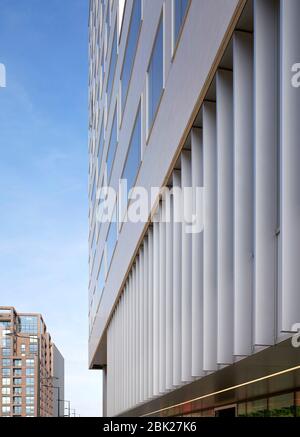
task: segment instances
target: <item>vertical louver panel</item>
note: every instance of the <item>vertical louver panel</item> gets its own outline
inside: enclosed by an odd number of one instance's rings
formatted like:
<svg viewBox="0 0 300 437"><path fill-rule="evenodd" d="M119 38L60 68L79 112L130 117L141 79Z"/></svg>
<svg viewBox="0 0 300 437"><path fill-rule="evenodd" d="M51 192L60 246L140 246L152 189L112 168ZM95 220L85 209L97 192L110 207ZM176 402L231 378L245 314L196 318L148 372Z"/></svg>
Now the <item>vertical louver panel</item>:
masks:
<svg viewBox="0 0 300 437"><path fill-rule="evenodd" d="M300 142L300 105L299 88L292 87L293 71L293 65L300 62L300 27L299 23L300 11L300 2L296 0L281 0L281 100L282 104L281 119L281 158L282 184L281 189L282 197L281 201L282 251L282 311L281 330L286 331L291 331L292 325L300 321L300 271L299 267L300 251Z"/></svg>
<svg viewBox="0 0 300 437"><path fill-rule="evenodd" d="M175 170L173 173L173 200L174 198L173 207L173 238L174 236L173 245L173 318L174 322L173 341L173 383L176 387L181 384L181 341L182 335L181 328L182 324L181 317L181 310L182 270L181 260L182 234L182 227L179 219L181 215L181 197L178 190L181 186L181 177L180 172Z"/></svg>
<svg viewBox="0 0 300 437"><path fill-rule="evenodd" d="M255 248L254 327L254 345L270 345L274 343L275 337L275 307L276 273L277 269L276 258L277 198L277 171L278 123L278 57L279 53L277 40L278 28L277 0L256 0L254 4L254 62L255 130Z"/></svg>
<svg viewBox="0 0 300 437"><path fill-rule="evenodd" d="M173 386L173 333L174 329L173 314L173 240L173 196L169 196L169 203L166 204L167 208L168 218L166 225L166 387L169 391Z"/></svg>
<svg viewBox="0 0 300 437"><path fill-rule="evenodd" d="M153 393L156 397L159 393L159 287L160 283L159 278L160 267L159 246L159 223L157 219L153 224L153 282L154 280L153 287Z"/></svg>
<svg viewBox="0 0 300 437"><path fill-rule="evenodd" d="M192 235L188 229L192 214L192 197L190 192L184 191L182 208L184 216L182 227L182 309L182 377L182 381L190 381L192 378L192 349L191 347L192 327L191 317L192 309ZM192 185L191 174L191 151L183 151L181 157L181 186L183 191L186 188L191 189Z"/></svg>
<svg viewBox="0 0 300 437"><path fill-rule="evenodd" d="M236 32L233 39L234 73L234 175L235 179L234 192L234 207L235 211L234 218L234 266L235 271L234 280L234 355L241 356L251 354L252 341L253 293L253 246L254 240L253 211L254 203L253 199L254 191L253 170L254 148L253 121L253 38L252 34L244 32Z"/></svg>
<svg viewBox="0 0 300 437"><path fill-rule="evenodd" d="M217 248L218 252L218 311L217 360L218 364L230 364L233 360L233 348L234 290L234 266L233 262L234 232L234 188L233 165L233 72L218 70L216 81L217 93L217 145L218 213L218 222L217 226L218 244Z"/></svg>
<svg viewBox="0 0 300 437"><path fill-rule="evenodd" d="M193 128L191 134L192 177L193 199L193 215L196 215L198 223L194 223L195 228L192 237L192 340L192 377L202 376L203 372L203 229L195 229L199 226L202 226L203 208L203 192L200 193L199 188L203 187L203 156L202 129Z"/></svg>
<svg viewBox="0 0 300 437"><path fill-rule="evenodd" d="M143 323L144 327L143 340L143 362L144 366L143 377L143 400L148 399L148 385L149 363L148 330L148 304L149 306L148 297L149 292L148 287L148 253L149 255L148 246L148 239L149 238L145 237L144 244L144 278L143 293L144 297L143 310Z"/></svg>
<svg viewBox="0 0 300 437"><path fill-rule="evenodd" d="M140 261L139 288L139 335L139 394L139 402L143 402L143 396L144 374L144 328L143 323L144 319L143 315L144 299L144 249L143 244L140 249L140 253L139 257Z"/></svg>
<svg viewBox="0 0 300 437"><path fill-rule="evenodd" d="M216 370L217 358L217 350L216 346L217 342L217 161L216 116L216 107L215 103L205 102L203 106L203 146L204 191L204 273L203 316L203 331L204 335L203 344L203 370L210 371Z"/></svg>
<svg viewBox="0 0 300 437"><path fill-rule="evenodd" d="M149 319L148 336L149 363L148 387L149 393L149 398L152 398L153 394L153 340L154 328L153 321L154 317L153 294L153 277L154 279L153 270L153 229L154 228L150 227L148 233L148 250L149 254L148 259L148 291L149 289L148 298L148 315Z"/></svg>
<svg viewBox="0 0 300 437"><path fill-rule="evenodd" d="M159 235L159 244L160 266L159 296L159 330L160 328L159 337L159 392L164 393L166 389L166 234L165 211L166 206L164 200L160 204L160 212Z"/></svg>

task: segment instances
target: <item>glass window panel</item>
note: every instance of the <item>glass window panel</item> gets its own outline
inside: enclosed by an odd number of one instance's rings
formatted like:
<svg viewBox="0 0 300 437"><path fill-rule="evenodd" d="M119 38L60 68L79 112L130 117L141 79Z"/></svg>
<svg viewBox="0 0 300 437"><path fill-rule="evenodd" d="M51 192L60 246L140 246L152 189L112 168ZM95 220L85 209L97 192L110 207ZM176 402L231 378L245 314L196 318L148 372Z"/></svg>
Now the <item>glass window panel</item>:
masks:
<svg viewBox="0 0 300 437"><path fill-rule="evenodd" d="M113 41L112 47L110 64L108 78L107 89L108 103L108 107L110 104L111 96L112 92L114 79L116 66L117 60L117 26L115 26L114 36Z"/></svg>
<svg viewBox="0 0 300 437"><path fill-rule="evenodd" d="M175 45L176 45L182 25L187 9L188 3L189 5L189 0L175 0L174 3L174 30L175 36L174 34L175 41Z"/></svg>
<svg viewBox="0 0 300 437"><path fill-rule="evenodd" d="M112 259L117 241L117 229L116 212L115 214L114 212L112 221L109 228L106 244L107 250L107 268L109 271L109 269Z"/></svg>
<svg viewBox="0 0 300 437"><path fill-rule="evenodd" d="M123 180L124 178L127 182L127 188L128 192L133 188L141 161L141 110L139 109L133 132L125 165L122 177Z"/></svg>
<svg viewBox="0 0 300 437"><path fill-rule="evenodd" d="M100 175L101 169L102 155L104 147L104 129L103 122L102 120L100 135L99 143L98 154L98 178Z"/></svg>
<svg viewBox="0 0 300 437"><path fill-rule="evenodd" d="M98 285L97 289L98 297L98 303L100 300L104 289L105 283L105 268L104 257L103 255L101 262L99 271L97 279L97 285Z"/></svg>
<svg viewBox="0 0 300 437"><path fill-rule="evenodd" d="M287 394L274 397L269 398L269 415L273 417L294 417L295 413L294 400L294 393L291 393Z"/></svg>
<svg viewBox="0 0 300 437"><path fill-rule="evenodd" d="M247 403L247 416L254 417L261 417L268 416L268 412L267 399L263 399L261 400L251 401Z"/></svg>
<svg viewBox="0 0 300 437"><path fill-rule="evenodd" d="M148 74L148 128L151 129L155 115L156 114L163 89L163 19L161 18L159 26L149 67Z"/></svg>
<svg viewBox="0 0 300 437"><path fill-rule="evenodd" d="M127 96L129 85L130 80L132 72L137 45L139 32L140 30L142 16L141 15L141 0L134 0L132 14L129 29L127 44L124 57L124 62L121 77L121 99L122 113L124 109Z"/></svg>
<svg viewBox="0 0 300 437"><path fill-rule="evenodd" d="M108 181L110 180L111 172L112 172L113 164L117 147L117 107L115 110L111 133L109 145L107 159L107 175Z"/></svg>

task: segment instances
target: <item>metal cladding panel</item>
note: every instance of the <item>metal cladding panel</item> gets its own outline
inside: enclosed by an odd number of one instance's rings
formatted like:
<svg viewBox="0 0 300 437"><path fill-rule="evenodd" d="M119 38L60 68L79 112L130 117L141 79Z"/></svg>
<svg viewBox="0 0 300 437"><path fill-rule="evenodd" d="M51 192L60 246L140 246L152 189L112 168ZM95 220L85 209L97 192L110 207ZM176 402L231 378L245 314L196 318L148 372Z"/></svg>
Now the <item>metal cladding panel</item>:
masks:
<svg viewBox="0 0 300 437"><path fill-rule="evenodd" d="M181 385L181 375L182 335L182 322L181 307L182 273L181 255L182 245L182 226L180 222L177 221L181 214L181 200L179 192L174 192L173 225L173 234L174 238L173 243L173 315L174 324L173 341L173 382L174 386ZM179 171L173 171L173 190L181 186L181 175Z"/></svg>
<svg viewBox="0 0 300 437"><path fill-rule="evenodd" d="M276 230L278 225L277 220L277 188L278 128L279 113L278 100L278 27L278 0L256 0L254 4L254 88L255 104L254 108L255 154L255 240L254 325L254 345L273 345L275 340L275 310L277 255L277 241ZM270 68L271 64L275 68Z"/></svg>
<svg viewBox="0 0 300 437"><path fill-rule="evenodd" d="M218 241L218 311L217 360L218 364L231 364L233 361L233 347L234 293L234 180L233 171L234 167L233 154L233 73L230 71L219 70L217 74L217 155L218 212L217 214L218 220L217 229Z"/></svg>
<svg viewBox="0 0 300 437"><path fill-rule="evenodd" d="M173 308L173 244L174 240L173 231L173 196L170 196L169 202L169 210L170 220L166 224L166 389L173 389L173 337L174 331Z"/></svg>
<svg viewBox="0 0 300 437"><path fill-rule="evenodd" d="M300 28L299 24L300 10L300 2L296 0L285 0L280 2L281 8L281 117L281 218L282 242L282 278L281 291L282 295L281 322L281 331L291 332L293 324L300 322L300 294L299 290L300 278L299 262L300 258L300 189L300 147L299 143L300 133L300 124L299 120L300 108L300 99L299 86L300 80L298 68L298 81L295 81L295 64L300 62Z"/></svg>
<svg viewBox="0 0 300 437"><path fill-rule="evenodd" d="M164 220L165 214L166 205L163 200L160 204L159 240L160 268L159 293L159 325L160 329L159 340L159 391L163 394L166 390L166 224Z"/></svg>
<svg viewBox="0 0 300 437"><path fill-rule="evenodd" d="M205 191L204 196L204 247L203 251L204 263L203 323L203 370L208 371L214 371L217 367L217 268L217 149L216 126L216 103L205 102L203 106L203 155L204 187Z"/></svg>
<svg viewBox="0 0 300 437"><path fill-rule="evenodd" d="M182 223L182 256L181 260L182 264L182 305L181 309L182 313L182 357L182 367L181 371L182 375L182 381L192 381L192 345L191 341L192 335L192 322L191 318L192 310L192 234L187 231L192 214L192 199L188 192L184 192L183 197L182 209L185 217ZM191 151L183 151L181 157L181 186L183 190L186 188L191 189L192 185L191 170Z"/></svg>
<svg viewBox="0 0 300 437"><path fill-rule="evenodd" d="M153 394L153 373L152 369L153 363L153 337L154 329L153 322L154 318L153 295L153 234L153 229L154 228L150 227L148 233L148 249L149 253L148 262L148 287L149 292L148 297L148 318L149 322L148 339L149 366L148 383L148 388L149 398L152 398Z"/></svg>
<svg viewBox="0 0 300 437"><path fill-rule="evenodd" d="M156 396L159 394L159 273L160 269L159 244L159 222L155 221L153 224L153 289L153 395Z"/></svg>
<svg viewBox="0 0 300 437"><path fill-rule="evenodd" d="M233 39L234 79L234 176L235 180L234 189L234 356L245 356L251 354L252 348L253 288L253 273L254 229L253 225L254 191L253 171L254 149L253 120L253 35L245 32L235 32Z"/></svg>
<svg viewBox="0 0 300 437"><path fill-rule="evenodd" d="M203 229L195 229L192 235L192 376L197 377L202 376L203 372ZM203 194L197 190L203 186L203 152L202 129L193 128L191 135L191 161L193 195L193 214L197 214L197 218L200 222L197 226L202 226L201 220L203 204Z"/></svg>

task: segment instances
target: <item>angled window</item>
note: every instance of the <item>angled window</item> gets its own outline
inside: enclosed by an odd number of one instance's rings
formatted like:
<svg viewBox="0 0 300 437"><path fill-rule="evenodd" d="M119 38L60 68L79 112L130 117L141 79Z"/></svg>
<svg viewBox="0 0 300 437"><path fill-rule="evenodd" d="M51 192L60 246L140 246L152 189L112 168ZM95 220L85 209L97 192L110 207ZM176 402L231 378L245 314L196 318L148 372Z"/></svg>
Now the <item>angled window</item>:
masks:
<svg viewBox="0 0 300 437"><path fill-rule="evenodd" d="M133 5L131 18L129 28L123 66L121 76L121 103L122 113L124 110L128 92L131 75L132 73L137 46L141 26L142 18L141 0L134 0Z"/></svg>
<svg viewBox="0 0 300 437"><path fill-rule="evenodd" d="M163 59L164 55L163 50L163 17L161 17L157 33L155 40L152 54L148 70L148 131L150 131L156 114L163 90Z"/></svg>
<svg viewBox="0 0 300 437"><path fill-rule="evenodd" d="M98 163L98 177L100 176L102 159L102 155L104 147L104 123L102 119L102 121L100 135L99 141L98 156L97 155Z"/></svg>
<svg viewBox="0 0 300 437"><path fill-rule="evenodd" d="M109 145L108 149L107 160L107 177L108 183L109 183L112 171L115 156L117 147L117 142L118 138L117 131L117 106L116 106L111 132Z"/></svg>
<svg viewBox="0 0 300 437"><path fill-rule="evenodd" d="M106 248L107 252L106 251L107 257L107 270L109 270L112 259L116 245L117 241L118 234L117 230L116 209L115 210L113 214L112 219L107 236L106 244Z"/></svg>
<svg viewBox="0 0 300 437"><path fill-rule="evenodd" d="M117 27L115 24L115 28L113 40L111 54L109 72L108 76L107 89L107 99L108 107L110 104L113 87L114 80L117 61Z"/></svg>
<svg viewBox="0 0 300 437"><path fill-rule="evenodd" d="M183 23L187 10L189 3L190 0L174 0L174 46L176 46L181 30Z"/></svg>
<svg viewBox="0 0 300 437"><path fill-rule="evenodd" d="M127 194L134 187L141 161L141 108L139 107L138 113L136 118L134 127L128 150L127 158L125 164L122 176L122 179L125 179L127 182Z"/></svg>

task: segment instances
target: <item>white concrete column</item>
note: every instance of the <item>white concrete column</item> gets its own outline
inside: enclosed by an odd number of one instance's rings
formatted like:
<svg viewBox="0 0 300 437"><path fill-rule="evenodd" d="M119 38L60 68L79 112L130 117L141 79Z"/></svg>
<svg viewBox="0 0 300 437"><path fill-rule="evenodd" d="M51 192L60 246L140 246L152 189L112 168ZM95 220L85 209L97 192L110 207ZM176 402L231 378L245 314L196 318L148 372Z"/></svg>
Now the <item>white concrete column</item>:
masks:
<svg viewBox="0 0 300 437"><path fill-rule="evenodd" d="M234 174L235 182L234 189L235 193L234 200L234 273L234 300L235 304L234 313L234 355L243 356L251 354L252 346L253 293L254 280L253 275L254 264L253 260L254 242L254 228L253 224L254 194L253 165L254 160L253 107L253 34L242 32L235 32L233 39L234 75Z"/></svg>
<svg viewBox="0 0 300 437"><path fill-rule="evenodd" d="M234 237L234 185L233 130L233 75L231 71L219 70L217 74L217 167L218 189L218 229L217 233L218 237L218 313L217 356L217 360L218 364L231 364L233 361L233 346L234 294L234 270L233 259Z"/></svg>
<svg viewBox="0 0 300 437"><path fill-rule="evenodd" d="M294 86L300 83L300 79L295 80L296 71L292 71L295 64L300 62L300 2L296 0L281 0L281 101L282 105L281 120L281 170L282 174L281 189L281 218L282 240L282 281L281 294L282 309L281 331L290 331L294 323L300 322L300 270L299 266L300 254L300 88Z"/></svg>

